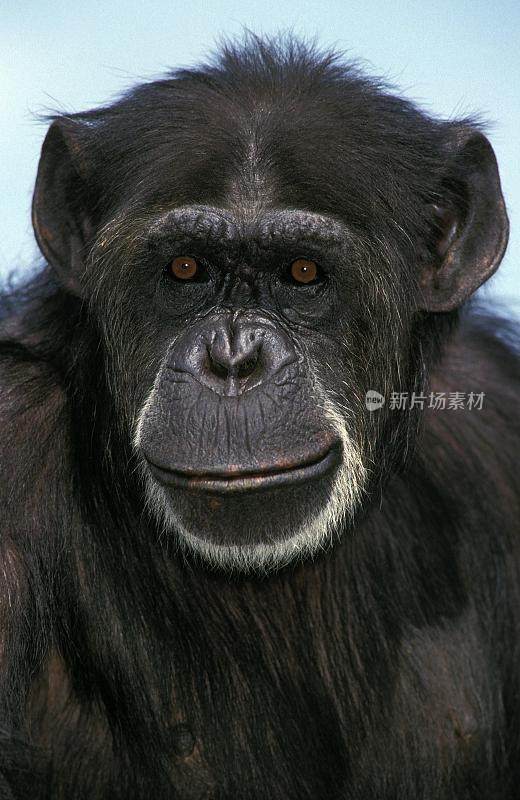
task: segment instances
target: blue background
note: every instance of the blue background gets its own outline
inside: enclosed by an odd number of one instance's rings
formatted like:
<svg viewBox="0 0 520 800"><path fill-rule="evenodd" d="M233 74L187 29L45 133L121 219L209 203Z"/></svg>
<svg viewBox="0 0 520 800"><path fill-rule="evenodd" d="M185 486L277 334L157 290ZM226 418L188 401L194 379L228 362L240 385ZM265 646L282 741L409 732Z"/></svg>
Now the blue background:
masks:
<svg viewBox="0 0 520 800"><path fill-rule="evenodd" d="M404 93L433 112L450 117L481 111L492 123L490 137L497 154L512 225L510 246L500 271L485 289L484 295L503 298L511 309L520 301L520 3L516 0L438 0L434 3L405 1L345 2L242 0L168 2L161 0L112 2L95 0L81 4L63 0L0 0L0 276L35 263L36 251L29 223L30 199L44 127L33 116L44 110L78 111L106 101L141 78L159 75L168 67L190 65L206 55L221 34L236 35L245 26L261 34L289 28L307 37L316 35L324 45L335 45L350 57L363 60L368 70L397 84Z"/></svg>

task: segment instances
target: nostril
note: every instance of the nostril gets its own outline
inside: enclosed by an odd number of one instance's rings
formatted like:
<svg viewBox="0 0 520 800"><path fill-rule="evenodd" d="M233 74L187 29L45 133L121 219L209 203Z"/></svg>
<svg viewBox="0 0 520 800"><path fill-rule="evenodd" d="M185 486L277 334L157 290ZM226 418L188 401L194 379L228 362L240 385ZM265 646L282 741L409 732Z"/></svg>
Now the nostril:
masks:
<svg viewBox="0 0 520 800"><path fill-rule="evenodd" d="M261 347L259 343L255 342L252 346L235 353L225 352L217 346L208 346L207 351L207 364L206 368L215 376L222 380L235 379L244 379L251 375L257 368L259 361Z"/></svg>
<svg viewBox="0 0 520 800"><path fill-rule="evenodd" d="M215 353L212 352L211 348L208 347L208 364L209 370L215 375L220 378L225 380L230 376L231 372L231 368L230 364L223 363L223 360L219 360Z"/></svg>
<svg viewBox="0 0 520 800"><path fill-rule="evenodd" d="M255 354L251 355L237 365L237 378L245 378L249 376L254 372L259 360L259 350Z"/></svg>
<svg viewBox="0 0 520 800"><path fill-rule="evenodd" d="M231 374L231 370L227 367L217 361L212 361L211 366L213 373L217 376L223 379L227 379Z"/></svg>

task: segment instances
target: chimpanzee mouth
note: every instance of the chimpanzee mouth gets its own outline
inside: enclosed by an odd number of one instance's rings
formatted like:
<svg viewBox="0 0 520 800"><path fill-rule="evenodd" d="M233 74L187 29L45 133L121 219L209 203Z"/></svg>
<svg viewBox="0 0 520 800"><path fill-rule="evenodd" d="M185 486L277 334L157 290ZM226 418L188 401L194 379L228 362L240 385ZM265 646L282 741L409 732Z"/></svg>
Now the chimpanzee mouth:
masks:
<svg viewBox="0 0 520 800"><path fill-rule="evenodd" d="M227 469L217 468L204 471L188 470L177 470L160 466L145 456L148 465L155 478L163 485L193 491L209 493L224 494L274 489L287 485L300 484L318 479L335 470L341 459L341 442L335 442L327 451L315 454L307 460L294 463L289 462L281 466L276 464L257 470L244 469L237 467Z"/></svg>

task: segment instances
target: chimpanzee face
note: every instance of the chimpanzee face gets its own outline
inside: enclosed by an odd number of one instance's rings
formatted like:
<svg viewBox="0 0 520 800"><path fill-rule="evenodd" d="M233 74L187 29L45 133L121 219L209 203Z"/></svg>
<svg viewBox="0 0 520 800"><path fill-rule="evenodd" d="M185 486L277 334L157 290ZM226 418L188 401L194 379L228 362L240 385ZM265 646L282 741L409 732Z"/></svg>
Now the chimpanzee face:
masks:
<svg viewBox="0 0 520 800"><path fill-rule="evenodd" d="M278 567L296 556L316 552L342 531L384 476L411 446L414 417L366 409L366 392L420 392L440 336L457 307L497 268L507 240L507 224L494 155L485 137L469 125L433 122L411 105L371 88L354 74L328 80L313 74L302 91L299 72L286 67L279 76L250 74L231 87L188 75L144 86L111 108L54 122L45 140L34 198L34 225L39 245L67 291L82 298L99 341L116 416L139 464L142 496L133 499L147 504L168 535L215 564L244 569Z"/></svg>
<svg viewBox="0 0 520 800"><path fill-rule="evenodd" d="M219 564L266 567L323 546L342 520L354 513L365 483L366 465L359 420L359 397L350 389L360 381L349 353L349 337L343 310L354 289L352 265L356 245L344 224L308 211L262 209L256 213L200 205L170 210L153 222L145 233L146 251L142 264L155 283L148 311L156 321L161 362L136 421L134 444L141 458L149 501L171 531L175 530L188 545ZM355 314L358 300L349 301L350 314Z"/></svg>

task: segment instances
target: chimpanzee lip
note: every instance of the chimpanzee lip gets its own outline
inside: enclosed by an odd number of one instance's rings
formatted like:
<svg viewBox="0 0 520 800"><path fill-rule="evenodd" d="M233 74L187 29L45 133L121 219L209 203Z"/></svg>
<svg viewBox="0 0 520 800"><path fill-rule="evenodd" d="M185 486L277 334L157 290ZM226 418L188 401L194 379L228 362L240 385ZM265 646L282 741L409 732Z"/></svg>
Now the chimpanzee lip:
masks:
<svg viewBox="0 0 520 800"><path fill-rule="evenodd" d="M341 447L339 442L335 442L325 452L315 453L306 460L280 467L276 465L255 471L237 469L202 472L179 470L159 466L145 456L148 465L155 478L163 485L180 488L192 491L222 494L228 494L232 492L245 492L278 488L282 486L300 484L322 477L335 468L340 461Z"/></svg>

